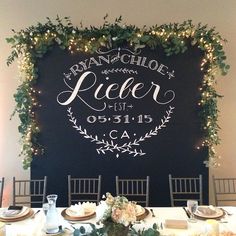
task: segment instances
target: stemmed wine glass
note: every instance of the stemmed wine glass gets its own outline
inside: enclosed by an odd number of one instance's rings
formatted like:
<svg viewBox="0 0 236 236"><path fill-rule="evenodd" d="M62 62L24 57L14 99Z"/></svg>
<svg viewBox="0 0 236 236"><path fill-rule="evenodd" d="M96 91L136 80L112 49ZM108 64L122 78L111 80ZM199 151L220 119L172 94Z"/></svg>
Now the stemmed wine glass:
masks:
<svg viewBox="0 0 236 236"><path fill-rule="evenodd" d="M190 213L190 214L189 222L196 223L194 222L198 222L197 221L194 216L195 211L196 212L198 205L198 201L194 200L187 200L187 207Z"/></svg>

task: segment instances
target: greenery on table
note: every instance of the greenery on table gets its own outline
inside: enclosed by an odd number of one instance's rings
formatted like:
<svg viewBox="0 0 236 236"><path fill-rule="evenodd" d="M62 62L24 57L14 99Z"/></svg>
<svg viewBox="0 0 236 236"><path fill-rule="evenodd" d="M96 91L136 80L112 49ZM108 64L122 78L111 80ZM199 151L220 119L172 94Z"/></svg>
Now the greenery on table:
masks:
<svg viewBox="0 0 236 236"><path fill-rule="evenodd" d="M106 230L104 227L100 228L97 228L94 224L90 224L92 230L90 233L86 232L85 228L82 225L79 229L75 229L73 236L102 236L106 235ZM131 227L129 231L129 236L159 236L160 234L158 230L158 228L157 224L153 224L153 227L151 228L139 230L138 231ZM116 236L115 234L114 236Z"/></svg>
<svg viewBox="0 0 236 236"><path fill-rule="evenodd" d="M223 47L224 40L214 28L209 28L205 25L193 25L191 20L185 21L183 23L165 24L157 26L139 28L133 25L126 25L122 23L121 17L117 18L114 23L109 23L106 15L103 26L97 27L74 27L68 17L62 19L57 16L55 24L51 19L47 18L47 22L38 24L17 32L13 30L14 35L6 40L12 45L12 51L7 60L8 66L17 58L19 62L19 66L21 82L14 96L16 102L16 106L13 114L18 113L20 120L20 124L18 128L21 135L22 149L21 154L23 157L23 168L29 168L33 157L42 154L44 149L38 142L38 137L40 130L35 117L35 113L39 104L37 99L41 91L38 91L33 88L37 80L38 76L37 61L55 46L59 46L62 50L69 50L72 54L81 52L94 53L101 47L111 48L115 48L123 44L127 44L135 50L145 47L153 49L159 47L163 48L167 56L175 54L183 53L188 49L189 45L196 46L204 52L201 66L204 76L200 90L201 94L201 98L198 103L200 112L199 113L204 134L203 142L197 148L207 147L209 151L209 158L205 162L206 166L218 166L218 157L215 151L214 146L220 143L218 132L220 128L217 122L218 118L217 99L221 97L215 90L216 76L220 73L225 76L230 66L226 64L226 57Z"/></svg>
<svg viewBox="0 0 236 236"><path fill-rule="evenodd" d="M132 227L134 223L141 223L137 217L138 207L142 207L140 205L136 205L136 202L130 201L124 196L112 196L108 191L96 208L96 218L97 222L96 225L91 223L89 224L91 228L87 233L85 227L82 226L74 231L74 236L79 236L83 235L90 236L104 236L102 235L111 236L159 236L158 226L155 222L151 228L139 230L136 230Z"/></svg>

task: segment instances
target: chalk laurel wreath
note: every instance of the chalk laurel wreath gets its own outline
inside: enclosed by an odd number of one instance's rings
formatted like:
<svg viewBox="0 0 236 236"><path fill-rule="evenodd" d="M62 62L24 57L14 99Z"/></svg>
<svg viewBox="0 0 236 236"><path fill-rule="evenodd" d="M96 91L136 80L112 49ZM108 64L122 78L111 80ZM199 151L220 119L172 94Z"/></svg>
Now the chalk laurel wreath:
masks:
<svg viewBox="0 0 236 236"><path fill-rule="evenodd" d="M72 108L70 107L67 109L69 120L73 125L73 128L77 130L84 138L89 139L90 139L91 142L95 142L97 145L101 145L101 147L97 149L96 149L99 155L100 153L104 154L108 151L113 152L115 149L119 152L123 153L127 152L129 154L134 156L134 157L138 156L142 156L146 154L141 150L143 149L137 150L136 148L132 149L133 146L137 146L141 145L139 143L144 141L147 139L157 135L161 129L165 128L170 119L173 112L174 107L170 106L168 110L166 110L166 115L163 116L160 121L160 124L158 125L153 129L131 142L125 143L121 145L116 144L112 139L110 142L103 139L99 139L98 135L96 135L88 134L87 130L80 125L77 125L77 120L73 115Z"/></svg>

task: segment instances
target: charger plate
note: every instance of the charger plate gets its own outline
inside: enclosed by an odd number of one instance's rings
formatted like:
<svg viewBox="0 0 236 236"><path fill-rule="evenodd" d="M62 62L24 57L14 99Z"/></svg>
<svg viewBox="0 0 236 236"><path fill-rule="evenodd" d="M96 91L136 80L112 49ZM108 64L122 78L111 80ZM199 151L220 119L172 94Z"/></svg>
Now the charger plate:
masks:
<svg viewBox="0 0 236 236"><path fill-rule="evenodd" d="M144 211L136 216L136 220L138 221L142 220L148 216L149 212L149 210L145 208L144 209L143 207Z"/></svg>
<svg viewBox="0 0 236 236"><path fill-rule="evenodd" d="M2 208L0 211L0 218L7 219L16 218L17 216L17 218L25 215L28 214L30 209L29 208L29 207L24 206L23 205L22 210L19 211L17 209L16 212L18 211L19 212L16 214L11 214L8 213L11 212L15 210L10 210L7 208ZM9 215L7 215L7 213L9 214Z"/></svg>
<svg viewBox="0 0 236 236"><path fill-rule="evenodd" d="M30 208L29 207L27 213L22 215L20 214L13 217L14 216L8 217L0 217L0 221L3 222L15 222L24 220L31 217L32 215L33 217L34 211L34 210Z"/></svg>
<svg viewBox="0 0 236 236"><path fill-rule="evenodd" d="M205 214L199 211L197 211L194 213L195 217L199 218L200 219L222 219L220 218L224 217L225 213L221 208L216 208L218 207L214 208L215 212L211 214ZM208 206L207 206L200 206L198 207L205 208L203 207L208 208Z"/></svg>
<svg viewBox="0 0 236 236"><path fill-rule="evenodd" d="M82 221L90 219L94 217L95 217L96 213L97 212L92 212L87 214L83 216L76 216L68 215L66 211L67 209L68 208L64 209L61 213L61 215L62 215L64 219L72 221Z"/></svg>

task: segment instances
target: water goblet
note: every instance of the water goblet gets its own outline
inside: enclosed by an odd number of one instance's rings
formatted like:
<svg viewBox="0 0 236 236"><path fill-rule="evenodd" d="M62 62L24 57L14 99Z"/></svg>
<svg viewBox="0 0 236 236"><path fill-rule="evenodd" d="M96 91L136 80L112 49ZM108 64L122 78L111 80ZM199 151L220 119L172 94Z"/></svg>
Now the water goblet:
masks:
<svg viewBox="0 0 236 236"><path fill-rule="evenodd" d="M198 205L198 201L194 200L187 200L187 207L190 213L190 214L189 222L196 223L194 222L198 222L197 221L194 216L195 211L196 212Z"/></svg>

